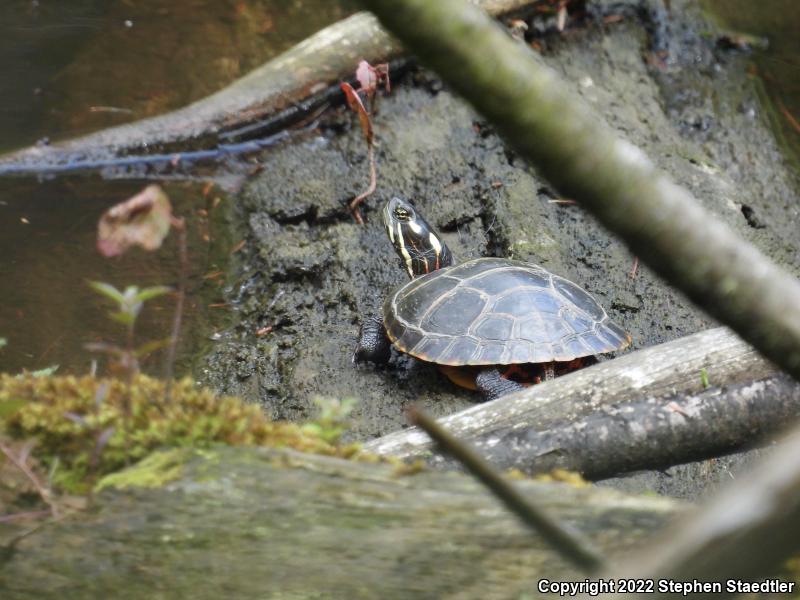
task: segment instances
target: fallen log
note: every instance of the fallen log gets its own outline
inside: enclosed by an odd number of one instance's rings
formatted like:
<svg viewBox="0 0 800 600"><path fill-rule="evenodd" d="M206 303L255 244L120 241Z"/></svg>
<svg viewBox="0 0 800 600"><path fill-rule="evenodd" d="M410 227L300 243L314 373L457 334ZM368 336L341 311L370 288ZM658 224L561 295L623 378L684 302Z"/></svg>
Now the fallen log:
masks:
<svg viewBox="0 0 800 600"><path fill-rule="evenodd" d="M558 424L565 433L571 425L602 417L608 419L614 416L614 405L644 403L637 408L644 410L651 398L700 394L707 383L714 386L735 386L774 375L777 369L727 328L716 328L631 353L532 387L518 393L476 406L440 420L440 424L457 437L479 445L479 449L493 452L500 465L531 467L531 457L514 458L514 449L508 451L498 448L503 438L521 440L527 435L542 434ZM408 458L430 455L431 443L428 436L414 427L367 442L364 447L370 452ZM679 450L666 447L659 450L666 456ZM663 408L654 402L648 406L663 415ZM712 392L704 392L710 402L718 401ZM621 455L616 459L619 467L624 459ZM600 473L598 465L590 467ZM657 460L651 454L646 460Z"/></svg>
<svg viewBox="0 0 800 600"><path fill-rule="evenodd" d="M404 476L390 465L360 463L286 451L239 448L223 448L205 451L175 450L158 454L115 478L115 485L99 494L92 510L44 527L14 544L13 550L0 554L0 595L6 600L26 598L240 598L275 597L308 598L486 598L535 597L539 578L584 578L562 560L539 536L534 535L472 479L461 474L426 471ZM526 481L514 483L528 499L588 537L608 557L632 549L683 509L681 504L664 498L628 496L608 489Z"/></svg>
<svg viewBox="0 0 800 600"><path fill-rule="evenodd" d="M374 16L361 12L327 27L218 92L181 109L162 115L107 129L74 139L48 145L38 145L0 156L0 176L103 168L123 164L117 159L140 154L143 162L146 155L158 153L163 162L169 162L171 153L213 148L272 134L293 124L330 102L344 100L337 82L352 79L356 67L361 58L373 63L386 62L401 55L402 46L383 30ZM474 0L491 15L499 16L517 11L537 0Z"/></svg>
<svg viewBox="0 0 800 600"><path fill-rule="evenodd" d="M489 461L500 468L515 468L529 474L547 473L555 469L564 469L581 473L586 479L597 480L635 471L665 469L671 466L720 456L752 447L800 417L800 384L782 373L757 381L710 389L697 394L644 398L639 400L600 406L594 412L574 421L565 421L554 415L541 419L536 429L498 431L471 440L471 445ZM451 462L437 456L430 462L450 466Z"/></svg>

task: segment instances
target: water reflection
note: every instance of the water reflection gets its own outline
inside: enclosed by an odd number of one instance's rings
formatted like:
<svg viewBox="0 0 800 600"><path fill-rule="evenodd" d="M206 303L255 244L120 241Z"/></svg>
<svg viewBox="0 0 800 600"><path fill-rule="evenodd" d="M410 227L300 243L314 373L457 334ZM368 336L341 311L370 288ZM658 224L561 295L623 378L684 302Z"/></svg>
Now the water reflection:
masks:
<svg viewBox="0 0 800 600"><path fill-rule="evenodd" d="M109 305L86 285L86 279L106 281L118 287L166 284L174 287L178 278L176 239L172 234L160 251L151 254L135 249L116 259L104 259L95 249L97 219L108 206L138 192L145 182L109 182L84 178L63 178L47 182L18 180L12 186L0 184L0 276L3 298L0 308L0 337L8 338L8 346L0 352L0 371L15 371L59 364L62 371L79 373L88 371L92 355L82 348L86 342L101 340L119 342L123 339L123 327L106 319ZM209 323L221 322L224 309L212 307L220 300L224 278L221 273L229 244L227 239L214 239L220 230L213 224L224 209L224 197L199 185L173 184L165 187L173 202L175 214L188 216L191 273L183 342L184 350L195 347L200 340L192 339L193 331L206 330ZM168 297L147 304L138 327L140 341L164 338L169 333L174 299ZM159 372L158 360L155 356L147 371Z"/></svg>
<svg viewBox="0 0 800 600"><path fill-rule="evenodd" d="M754 72L763 82L768 102L772 109L773 122L777 135L793 156L795 164L800 164L800 3L796 0L763 0L757 3L750 0L704 0L705 7L718 17L726 28L768 39L768 46L764 49L756 47L753 52Z"/></svg>
<svg viewBox="0 0 800 600"><path fill-rule="evenodd" d="M353 12L351 2L324 0L82 0L53 2L2 0L0 8L0 153L47 138L57 140L178 108L215 91L324 26ZM163 249L151 255L137 249L116 260L103 259L95 250L96 220L107 207L139 191L148 181L104 181L98 178L71 177L48 180L0 179L0 337L8 338L8 346L0 351L0 371L15 371L59 364L62 372L86 373L93 357L82 347L87 341L121 341L122 327L106 319L107 305L85 285L88 278L106 281L118 286L176 284L175 239L171 235ZM226 308L220 305L226 258L236 240L220 239L229 229L213 227L229 201L215 189L209 193L203 183L166 185L177 214L188 216L192 272L182 346L185 361L224 320ZM146 306L138 328L140 341L164 338L170 330L173 299L168 297ZM157 361L150 361L145 370L160 373ZM231 180L225 172L217 180Z"/></svg>
<svg viewBox="0 0 800 600"><path fill-rule="evenodd" d="M58 139L165 112L185 105L221 88L312 33L352 12L348 2L325 0L144 0L133 2L117 0L72 0L68 2L32 2L28 0L4 0L0 5L0 71L5 75L0 83L0 151L30 144L43 137Z"/></svg>

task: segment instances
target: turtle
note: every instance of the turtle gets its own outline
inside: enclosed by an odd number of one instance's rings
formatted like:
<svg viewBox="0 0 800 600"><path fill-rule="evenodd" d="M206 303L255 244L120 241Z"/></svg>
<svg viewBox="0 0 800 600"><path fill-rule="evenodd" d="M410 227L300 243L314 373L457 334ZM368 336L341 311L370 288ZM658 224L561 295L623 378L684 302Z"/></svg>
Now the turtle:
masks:
<svg viewBox="0 0 800 600"><path fill-rule="evenodd" d="M481 392L485 400L492 400L525 387L595 362L595 355L625 349L631 342L631 336L611 320L601 305L580 286L535 264L504 258L483 257L457 264L445 243L409 201L395 197L385 204L382 215L387 234L411 279L391 292L382 304L382 315L363 319L353 358L354 363L366 361L385 363L389 361L391 346L420 360L436 364L453 383Z"/></svg>

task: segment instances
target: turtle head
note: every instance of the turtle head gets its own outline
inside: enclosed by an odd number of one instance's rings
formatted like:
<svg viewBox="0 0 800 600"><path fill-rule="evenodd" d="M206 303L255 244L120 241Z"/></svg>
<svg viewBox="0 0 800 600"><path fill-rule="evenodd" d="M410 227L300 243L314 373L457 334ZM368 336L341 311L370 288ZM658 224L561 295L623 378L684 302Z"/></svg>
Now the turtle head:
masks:
<svg viewBox="0 0 800 600"><path fill-rule="evenodd" d="M448 248L438 235L417 211L410 202L397 197L390 200L383 209L383 219L389 237L409 274L412 279L416 277L453 264L453 258Z"/></svg>

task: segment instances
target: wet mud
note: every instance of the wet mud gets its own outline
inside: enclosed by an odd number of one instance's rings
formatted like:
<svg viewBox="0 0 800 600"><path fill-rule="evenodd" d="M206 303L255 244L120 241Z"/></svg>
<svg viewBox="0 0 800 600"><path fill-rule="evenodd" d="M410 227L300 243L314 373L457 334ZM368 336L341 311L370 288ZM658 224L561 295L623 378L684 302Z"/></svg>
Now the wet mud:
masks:
<svg viewBox="0 0 800 600"><path fill-rule="evenodd" d="M365 226L355 224L345 205L367 185L366 147L354 116L343 111L327 115L319 129L264 155L263 168L239 194L233 226L246 241L233 272L229 301L235 308L235 324L221 335L198 375L221 392L238 394L261 405L275 418L302 419L314 414L313 396L358 397L351 437L365 440L406 426L403 408L415 401L437 416L470 407L479 397L452 384L432 366L397 354L387 367L354 366L350 360L361 316L377 311L387 292L407 278L385 234L379 215L384 202L396 195L411 199L443 236L458 261L481 256L503 256L537 263L585 287L633 337L632 349L649 346L713 326L713 322L643 266L631 277L635 257L578 205L569 204L530 167L508 150L487 124L428 71L414 69L397 82L391 94L381 99L375 124L379 188L364 206ZM792 272L800 270L797 181L779 149L758 98L758 82L747 75L747 54L716 46L712 26L695 7L673 1L671 16L644 9L637 3L597 3L588 19L559 34L549 32L537 40L547 61L618 134L642 148L666 172L739 233ZM629 484L691 497L699 486L725 477L731 461L670 470L679 477L654 474Z"/></svg>

